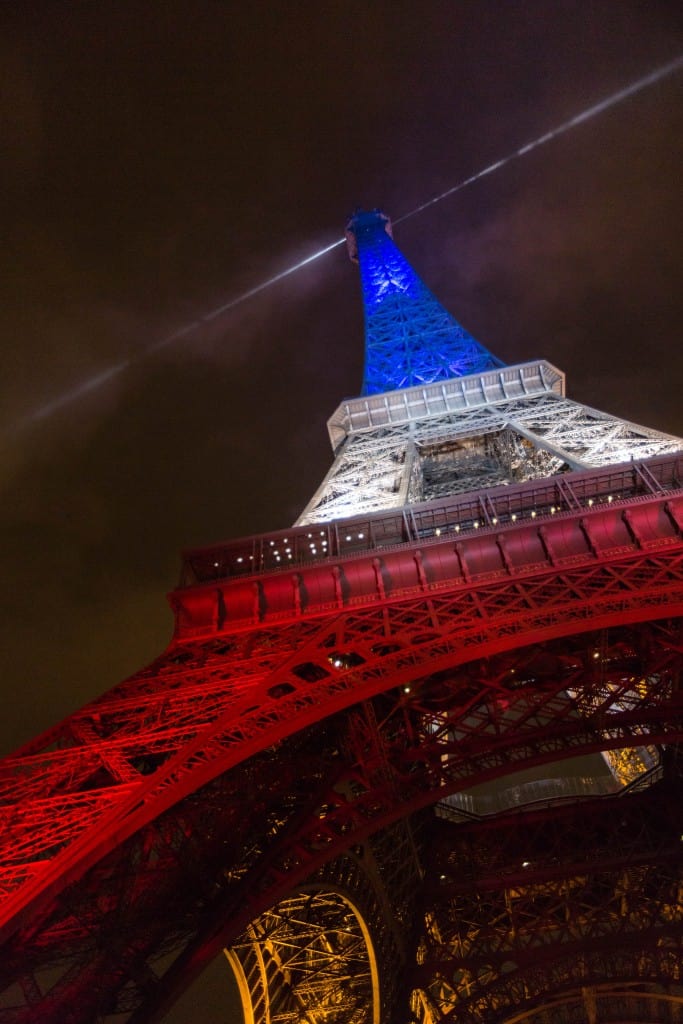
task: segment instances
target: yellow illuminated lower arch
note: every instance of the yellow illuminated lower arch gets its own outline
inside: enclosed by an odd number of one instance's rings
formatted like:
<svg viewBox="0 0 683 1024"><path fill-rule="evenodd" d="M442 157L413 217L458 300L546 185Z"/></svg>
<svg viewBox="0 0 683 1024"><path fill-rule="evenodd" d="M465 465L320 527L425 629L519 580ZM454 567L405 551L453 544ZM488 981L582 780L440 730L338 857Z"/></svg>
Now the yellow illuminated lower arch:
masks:
<svg viewBox="0 0 683 1024"><path fill-rule="evenodd" d="M381 1003L379 970L372 936L361 910L348 894L328 885L305 886L263 914L249 926L239 942L224 952L237 982L245 1024L270 1024L275 1019L299 1018L317 1024L380 1024Z"/></svg>

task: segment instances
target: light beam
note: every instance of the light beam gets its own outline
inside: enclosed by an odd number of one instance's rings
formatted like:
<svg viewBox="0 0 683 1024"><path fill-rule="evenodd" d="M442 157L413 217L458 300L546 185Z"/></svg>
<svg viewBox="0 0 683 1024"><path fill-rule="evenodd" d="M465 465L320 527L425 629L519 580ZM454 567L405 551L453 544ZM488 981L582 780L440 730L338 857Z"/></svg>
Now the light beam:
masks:
<svg viewBox="0 0 683 1024"><path fill-rule="evenodd" d="M683 54L673 60L658 68L627 86L603 99L547 132L436 196L419 205L409 212L394 220L394 223L399 223L421 212L517 159L565 133L574 127L591 119L646 88L674 73L683 67Z"/></svg>

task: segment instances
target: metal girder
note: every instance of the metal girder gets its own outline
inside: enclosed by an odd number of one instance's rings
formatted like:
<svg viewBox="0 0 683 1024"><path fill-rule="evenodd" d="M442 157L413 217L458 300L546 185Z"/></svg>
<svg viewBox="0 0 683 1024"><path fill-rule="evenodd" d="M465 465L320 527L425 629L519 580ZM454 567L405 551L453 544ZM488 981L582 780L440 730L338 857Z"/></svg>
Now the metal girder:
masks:
<svg viewBox="0 0 683 1024"><path fill-rule="evenodd" d="M427 585L420 550L403 551L395 572L410 573L416 581L393 597L382 573L370 562L370 592L364 600L327 613L294 608L295 623L278 614L271 628L252 629L206 643L176 645L155 665L70 718L47 738L46 749L3 761L4 793L12 799L2 810L3 920L5 929L35 902L48 898L102 856L107 849L221 772L296 731L378 692L480 656L566 632L683 612L683 546L668 515L641 504L643 520L661 539L628 546L618 557L599 554L602 530L587 529L583 519L572 521L586 553L572 555L565 566L533 561L518 574L502 568L467 584L468 552L452 551L444 580L433 588ZM505 548L492 538L485 551L496 552L498 566L505 566Z"/></svg>
<svg viewBox="0 0 683 1024"><path fill-rule="evenodd" d="M641 982L621 983L615 981L582 987L573 992L567 992L560 998L551 999L539 1007L510 1016L504 1024L679 1024L683 1017L683 997L664 992L655 985L645 984Z"/></svg>
<svg viewBox="0 0 683 1024"><path fill-rule="evenodd" d="M378 211L366 212L358 211L346 227L352 259L359 262L365 317L366 348L363 393L369 394L466 375L501 365L500 361L468 334L434 297L392 241L389 218Z"/></svg>
<svg viewBox="0 0 683 1024"><path fill-rule="evenodd" d="M482 491L444 495L437 500L412 505L407 509L398 509L321 525L318 529L302 526L189 551L184 554L181 589L204 583L240 577L252 577L256 580L270 572L298 571L302 567L371 552L379 555L386 549L451 533L463 536L491 526L519 523L537 518L540 524L566 512L585 510L612 503L626 511L628 502L652 496L670 495L674 499L680 494L683 477L683 453L528 481L518 484L492 487ZM683 520L678 519L678 531L683 530Z"/></svg>
<svg viewBox="0 0 683 1024"><path fill-rule="evenodd" d="M415 965L405 983L412 992L414 1019L422 1024L541 1021L551 1005L551 1021L561 1020L562 1007L575 1003L582 990L596 1000L600 984L611 978L611 984L636 999L638 981L650 998L681 1005L683 998L680 969L683 946L683 924L680 777L674 785L660 785L637 797L549 809L542 815L524 814L484 823L453 825L433 829L424 864L431 883L422 889L423 928L418 938Z"/></svg>
<svg viewBox="0 0 683 1024"><path fill-rule="evenodd" d="M402 424L377 427L349 433L326 477L298 520L296 525L307 525L399 507L407 502L407 491L400 486L403 475L414 469L408 456L411 443L431 450L447 444L459 444L462 450L479 439L508 431L527 442L529 459L516 466L499 457L497 462L502 481L512 483L532 477L544 478L565 470L602 466L677 452L683 447L681 439L618 418L547 391L515 399L489 402L479 401L475 407L451 413L439 413ZM452 492L458 489L459 461L455 456L452 461ZM485 474L477 483L476 474L462 490L489 486ZM536 451L549 453L557 463L535 462L532 456Z"/></svg>
<svg viewBox="0 0 683 1024"><path fill-rule="evenodd" d="M409 690L396 686L377 699L373 715L350 713L309 729L222 776L152 821L64 894L56 906L4 947L5 971L17 964L81 956L85 960L79 978L69 980L60 996L79 1005L94 999L92 974L98 967L91 950L124 933L139 936L139 945L120 951L122 963L134 963L138 978L129 997L146 1006L142 1021L163 992L172 991L171 976L156 981L154 953L176 943L176 968L180 982L210 954L342 851L450 793L534 764L617 744L628 744L645 729L653 742L683 739L683 710L680 706L681 637L674 623L663 623L610 630L608 637L588 633L470 663L463 671L439 672ZM250 792L250 816L245 820L241 806L244 792ZM646 692L634 685L635 677L651 680ZM117 977L112 992L99 994L100 1000L115 999ZM169 899L173 901L176 925L168 918ZM18 1011L6 1021L31 1020ZM601 666L593 656L594 650L605 652ZM577 696L571 701L566 695L567 684Z"/></svg>
<svg viewBox="0 0 683 1024"><path fill-rule="evenodd" d="M565 394L565 376L559 369L545 360L537 361L489 370L483 373L441 381L437 383L344 400L328 421L328 429L333 450L337 451L347 436L376 427L414 422L445 413L466 412L476 407L514 398L520 398L538 393L553 392L561 396Z"/></svg>
<svg viewBox="0 0 683 1024"><path fill-rule="evenodd" d="M317 610L288 626L283 623L205 644L175 646L153 667L67 720L46 750L3 762L4 791L13 801L2 809L4 916L5 926L35 900L45 898L97 860L113 841L119 841L222 771L296 731L388 687L408 683L422 675L536 639L600 625L683 611L683 546L672 533L669 517L645 515L643 522L666 523L665 543L610 559L585 554L561 570L548 564L514 575L493 573L492 583L466 584L461 574L448 586L431 589L420 583L393 600L379 586L379 577L372 568L373 589L367 606L320 615ZM409 552L408 568L419 576L419 564ZM466 566L467 558L451 556L452 567Z"/></svg>
<svg viewBox="0 0 683 1024"><path fill-rule="evenodd" d="M292 1020L355 1021L359 1024L392 1024L386 1009L394 1004L398 983L398 970L405 960L405 937L398 926L391 928L391 922L414 902L420 866L413 853L409 822L400 822L380 837L374 849L367 843L360 853L349 852L324 865L301 889L258 917L226 952L239 980L245 1019L256 1024L273 1024L289 1012ZM316 963L313 969L306 952L313 947ZM400 866L400 877L389 869L393 860ZM352 940L336 938L341 932ZM349 964L348 949L356 963ZM341 944L341 953L330 957Z"/></svg>
<svg viewBox="0 0 683 1024"><path fill-rule="evenodd" d="M585 563L614 563L639 551L670 550L680 544L683 520L683 494L679 491L628 499L608 495L597 504L592 497L572 508L528 506L496 513L493 501L476 507L464 522L444 517L423 531L418 543L411 541L368 549L364 529L348 527L349 532L342 535L349 549L339 557L328 556L299 564L294 573L283 570L231 576L225 573L210 586L185 588L173 594L178 639L195 638L233 632L258 623L279 622L327 614L330 610L381 603L392 597L460 589L464 596L470 586L505 578L521 580L545 570L556 572ZM354 550L354 532L363 546Z"/></svg>
<svg viewBox="0 0 683 1024"><path fill-rule="evenodd" d="M323 1020L332 1024L379 1024L379 985L372 947L367 941L359 914L349 900L336 893L322 889L297 892L260 916L246 931L243 944L231 952L241 967L240 952L244 961L255 961L254 968L249 972L251 993L249 1008L259 1021L275 1024L297 1024L302 1020ZM242 967L246 981L248 967Z"/></svg>

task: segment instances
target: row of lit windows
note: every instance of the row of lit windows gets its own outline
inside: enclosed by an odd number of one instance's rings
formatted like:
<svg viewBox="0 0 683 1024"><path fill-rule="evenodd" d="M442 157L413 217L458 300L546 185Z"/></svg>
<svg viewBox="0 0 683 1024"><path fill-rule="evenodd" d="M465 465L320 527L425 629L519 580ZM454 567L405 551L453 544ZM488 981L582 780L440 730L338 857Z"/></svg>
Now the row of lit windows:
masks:
<svg viewBox="0 0 683 1024"><path fill-rule="evenodd" d="M305 536L300 535L291 540L287 537L277 540L270 540L261 554L237 555L228 566L219 560L213 560L213 569L238 572L251 569L255 563L275 568L279 565L308 558L324 558L330 554L330 540L328 530L308 532ZM533 520L540 515L554 515L564 510L560 504L507 515L493 516L489 519L476 519L443 526L420 528L420 515L415 516L417 529L416 537L402 538L408 540L442 536L449 531L457 534L462 531L475 530L510 522L515 523L526 518ZM349 532L339 535L339 543L355 544L366 539L366 532L362 530L357 532ZM600 498L586 498L585 507L592 508L597 502L610 504L616 499L613 494ZM616 494L618 500L622 495Z"/></svg>

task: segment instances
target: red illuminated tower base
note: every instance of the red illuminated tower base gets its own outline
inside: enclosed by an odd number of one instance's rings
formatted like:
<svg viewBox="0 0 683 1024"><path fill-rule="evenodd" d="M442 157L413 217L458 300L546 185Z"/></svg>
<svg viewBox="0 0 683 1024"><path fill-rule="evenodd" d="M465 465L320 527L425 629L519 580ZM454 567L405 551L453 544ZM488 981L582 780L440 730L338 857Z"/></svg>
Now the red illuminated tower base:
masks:
<svg viewBox="0 0 683 1024"><path fill-rule="evenodd" d="M522 1024L632 1024L683 1021L680 744L683 737L683 454L680 440L582 406L566 397L563 373L544 360L506 368L446 313L396 248L385 215L356 213L349 226L352 256L359 259L367 324L364 396L343 402L328 422L336 460L294 528L186 553L181 587L171 597L176 619L174 640L160 659L0 764L0 1024L153 1021L223 948L237 978L247 1024Z"/></svg>

